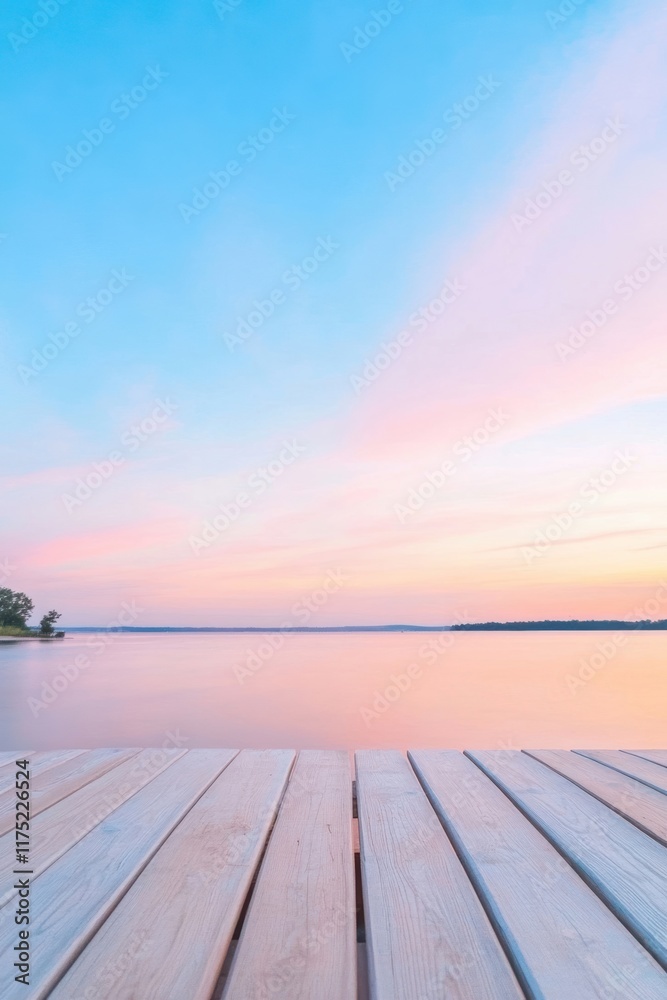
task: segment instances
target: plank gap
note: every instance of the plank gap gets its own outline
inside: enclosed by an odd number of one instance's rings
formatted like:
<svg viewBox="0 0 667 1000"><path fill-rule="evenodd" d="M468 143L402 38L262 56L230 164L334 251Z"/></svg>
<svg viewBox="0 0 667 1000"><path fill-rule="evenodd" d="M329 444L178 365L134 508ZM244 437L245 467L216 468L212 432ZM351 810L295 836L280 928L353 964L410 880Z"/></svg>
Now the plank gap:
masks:
<svg viewBox="0 0 667 1000"><path fill-rule="evenodd" d="M466 751L465 755L477 765L481 770L509 800L512 804L531 824L558 853L576 874L632 936L651 956L661 968L667 971L667 964L660 953L632 922L621 907L617 906L614 901L607 896L602 885L586 871L578 861L570 855L556 837L533 816L530 812L493 773Z"/></svg>
<svg viewBox="0 0 667 1000"><path fill-rule="evenodd" d="M354 854L355 884L356 912L357 967L357 992L358 1000L370 1000L370 988L366 939L365 914L363 896L363 886L361 870L361 858L358 848ZM356 819L352 822L357 823Z"/></svg>
<svg viewBox="0 0 667 1000"><path fill-rule="evenodd" d="M365 943L357 943L357 1000L370 1000L370 990L368 972L368 966L367 947Z"/></svg>
<svg viewBox="0 0 667 1000"><path fill-rule="evenodd" d="M218 981L211 997L211 1000L221 1000L227 981L238 944L238 939L232 939L225 957Z"/></svg>
<svg viewBox="0 0 667 1000"><path fill-rule="evenodd" d="M356 935L357 943L366 943L366 931L362 881L360 852L355 852L354 858L355 878L356 919Z"/></svg>
<svg viewBox="0 0 667 1000"><path fill-rule="evenodd" d="M593 784L593 780L587 781L586 777L595 778L586 774L569 773L566 762L562 762L563 770L559 769L560 760L545 759L544 754L555 753L551 751L544 752L523 750L522 753L548 768L556 774L564 778L620 817L663 846L667 846L667 839L664 829L654 829L644 816L637 815L631 808L632 804L637 804L639 792L633 791L631 783L636 779L617 771L620 782L626 781L626 794L635 796L629 803L622 798L623 787L621 783L619 794L620 801L614 799L613 793L603 785L596 789ZM600 763L582 756L582 760L595 766ZM637 782L638 788L651 788ZM657 793L658 799L662 793L658 789ZM606 765L600 764L600 768L604 770ZM649 796L653 790L644 793ZM605 770L612 771L611 767Z"/></svg>
<svg viewBox="0 0 667 1000"><path fill-rule="evenodd" d="M521 962L516 955L502 922L498 920L487 894L464 845L459 839L453 826L439 810L437 799L433 796L427 784L422 781L418 770L413 767L416 776L434 811L436 817L448 838L476 894L515 976L527 1000L544 1000L531 987L524 973ZM469 758L475 765L480 767L473 758ZM463 751L466 756L469 752Z"/></svg>
<svg viewBox="0 0 667 1000"><path fill-rule="evenodd" d="M232 943L238 942L251 900L268 846L274 829L279 811L279 807L271 824L254 872L250 884L249 888L240 911L239 917L232 936Z"/></svg>
<svg viewBox="0 0 667 1000"><path fill-rule="evenodd" d="M277 821L281 806L290 782L287 782L269 829L246 895L225 956L216 985L211 996L211 1000L221 1000L225 989L235 954L251 901L268 847ZM295 767L290 768L290 778Z"/></svg>

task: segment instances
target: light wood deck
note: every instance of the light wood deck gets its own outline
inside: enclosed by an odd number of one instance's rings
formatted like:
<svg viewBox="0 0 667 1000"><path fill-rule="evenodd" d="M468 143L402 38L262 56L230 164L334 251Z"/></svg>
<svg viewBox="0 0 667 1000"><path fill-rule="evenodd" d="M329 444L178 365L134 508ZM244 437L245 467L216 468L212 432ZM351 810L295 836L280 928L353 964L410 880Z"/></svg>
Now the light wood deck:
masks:
<svg viewBox="0 0 667 1000"><path fill-rule="evenodd" d="M0 996L12 1000L426 1000L667 1000L667 751L362 751L356 754L356 775L345 752L264 750L115 750L0 753ZM16 911L13 759L31 759L31 986L15 982Z"/></svg>

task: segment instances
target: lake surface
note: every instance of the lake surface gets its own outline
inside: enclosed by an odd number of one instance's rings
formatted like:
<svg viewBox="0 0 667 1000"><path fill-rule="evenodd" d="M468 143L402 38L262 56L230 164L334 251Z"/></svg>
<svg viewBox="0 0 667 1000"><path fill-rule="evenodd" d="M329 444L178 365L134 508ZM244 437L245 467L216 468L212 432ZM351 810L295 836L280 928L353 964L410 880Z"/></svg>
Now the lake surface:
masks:
<svg viewBox="0 0 667 1000"><path fill-rule="evenodd" d="M579 633L175 634L72 634L61 642L0 643L0 749L54 749L70 747L135 746L341 748L392 747L508 748L513 747L667 747L667 632Z"/></svg>

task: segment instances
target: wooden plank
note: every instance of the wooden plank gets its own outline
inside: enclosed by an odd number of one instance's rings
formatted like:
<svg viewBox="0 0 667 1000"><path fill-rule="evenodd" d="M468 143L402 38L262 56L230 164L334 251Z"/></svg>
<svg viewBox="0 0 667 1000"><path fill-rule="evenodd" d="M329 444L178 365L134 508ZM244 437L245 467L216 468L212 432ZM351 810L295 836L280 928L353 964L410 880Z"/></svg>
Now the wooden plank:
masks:
<svg viewBox="0 0 667 1000"><path fill-rule="evenodd" d="M356 753L358 806L370 995L373 1000L415 1000L424 998L459 1000L519 1000L523 995L475 892L453 848L404 755L397 751L363 751Z"/></svg>
<svg viewBox="0 0 667 1000"><path fill-rule="evenodd" d="M354 861L352 838L352 784L348 752L306 751L300 753L281 806L251 899L225 989L224 1000L240 1000L265 996L278 1000L356 1000L356 911Z"/></svg>
<svg viewBox="0 0 667 1000"><path fill-rule="evenodd" d="M35 751L10 751L0 751L0 766L10 765L9 766L14 764L16 760L31 756Z"/></svg>
<svg viewBox="0 0 667 1000"><path fill-rule="evenodd" d="M102 776L36 816L31 823L31 866L35 876L42 872L129 798L186 752L181 749L159 750L127 751L127 758ZM14 866L14 833L10 831L0 837L0 907L10 903L15 894L11 872Z"/></svg>
<svg viewBox="0 0 667 1000"><path fill-rule="evenodd" d="M62 762L83 754L83 750L53 751L31 753L29 758L31 778L40 773ZM14 789L16 769L15 762L0 767L0 794L10 788Z"/></svg>
<svg viewBox="0 0 667 1000"><path fill-rule="evenodd" d="M659 765L660 766L667 767L667 750L627 750L622 752L641 758Z"/></svg>
<svg viewBox="0 0 667 1000"><path fill-rule="evenodd" d="M667 770L656 764L618 750L579 750L574 752L580 755L602 763L609 767L635 778L647 785L663 792L667 792Z"/></svg>
<svg viewBox="0 0 667 1000"><path fill-rule="evenodd" d="M45 998L88 942L174 828L235 755L237 751L217 750L193 750L188 752L121 806L41 875L31 882L31 959L30 994L32 1000ZM0 927L0 968L12 968L12 950L16 942L16 927L13 920L6 920ZM3 994L4 1000L17 1000L25 995L25 985L12 981ZM81 872L85 874L85 892L81 886Z"/></svg>
<svg viewBox="0 0 667 1000"><path fill-rule="evenodd" d="M85 752L76 757L57 763L43 770L34 771L31 777L30 812L31 818L90 782L106 773L138 750L100 749ZM15 819L15 789L11 788L0 795L0 836L13 828Z"/></svg>
<svg viewBox="0 0 667 1000"><path fill-rule="evenodd" d="M209 1000L224 960L225 954L284 789L294 757L291 751L245 751L241 752L208 789L170 835L51 994L49 1000L66 1000L88 996L101 1000Z"/></svg>
<svg viewBox="0 0 667 1000"><path fill-rule="evenodd" d="M472 755L594 889L616 915L661 964L667 965L667 849L569 781L522 752L484 751Z"/></svg>
<svg viewBox="0 0 667 1000"><path fill-rule="evenodd" d="M667 996L667 975L558 853L477 766L456 751L412 751L409 756L486 907L525 988L527 997L543 1000L655 1000ZM547 770L520 753L528 764Z"/></svg>
<svg viewBox="0 0 667 1000"><path fill-rule="evenodd" d="M661 792L647 786L600 763L565 750L531 750L526 753L575 783L633 823L645 832L667 845L667 797Z"/></svg>

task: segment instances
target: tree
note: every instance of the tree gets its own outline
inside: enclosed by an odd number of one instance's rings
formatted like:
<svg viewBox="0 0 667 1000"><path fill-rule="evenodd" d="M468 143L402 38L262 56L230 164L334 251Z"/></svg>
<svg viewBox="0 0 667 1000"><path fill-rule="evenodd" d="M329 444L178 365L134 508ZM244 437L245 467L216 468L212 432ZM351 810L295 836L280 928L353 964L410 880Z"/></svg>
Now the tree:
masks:
<svg viewBox="0 0 667 1000"><path fill-rule="evenodd" d="M54 610L52 610L44 615L40 622L40 635L52 635L54 632L54 624L61 616L61 614Z"/></svg>
<svg viewBox="0 0 667 1000"><path fill-rule="evenodd" d="M0 626L12 626L22 628L27 628L27 621L34 609L33 601L23 592L15 592L8 588L0 588Z"/></svg>

